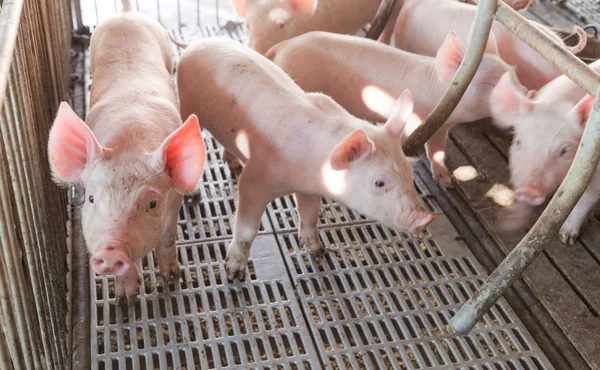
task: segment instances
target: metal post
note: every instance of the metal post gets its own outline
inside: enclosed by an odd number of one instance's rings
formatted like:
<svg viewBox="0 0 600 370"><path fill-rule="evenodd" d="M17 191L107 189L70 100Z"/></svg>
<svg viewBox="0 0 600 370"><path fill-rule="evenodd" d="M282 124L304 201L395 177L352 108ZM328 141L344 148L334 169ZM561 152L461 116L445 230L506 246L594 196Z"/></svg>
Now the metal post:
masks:
<svg viewBox="0 0 600 370"><path fill-rule="evenodd" d="M404 152L408 155L415 155L422 146L445 122L455 109L470 83L476 72L483 56L490 32L493 19L493 15L500 0L482 0L478 6L472 29L471 37L463 60L447 90L438 104L424 121L410 136L403 144Z"/></svg>
<svg viewBox="0 0 600 370"><path fill-rule="evenodd" d="M383 0L378 9L374 19L368 31L364 37L370 39L377 40L386 26L388 22L392 12L396 4L397 0Z"/></svg>
<svg viewBox="0 0 600 370"><path fill-rule="evenodd" d="M541 216L533 227L517 246L486 280L483 285L461 308L451 321L451 325L455 330L465 334L469 332L511 284L514 280L518 278L555 235L584 192L592 177L600 160L600 97L600 89L598 89L592 112L585 128L582 140L569 171L558 190Z"/></svg>
<svg viewBox="0 0 600 370"><path fill-rule="evenodd" d="M5 0L2 4L0 15L0 113L2 109L9 72L13 56L19 23L23 2L23 0Z"/></svg>

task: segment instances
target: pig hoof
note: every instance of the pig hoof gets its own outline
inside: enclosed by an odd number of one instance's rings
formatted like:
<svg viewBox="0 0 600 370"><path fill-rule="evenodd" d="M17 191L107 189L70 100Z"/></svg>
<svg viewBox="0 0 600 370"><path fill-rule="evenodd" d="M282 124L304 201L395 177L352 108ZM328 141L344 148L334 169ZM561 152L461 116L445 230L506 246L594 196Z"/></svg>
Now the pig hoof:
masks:
<svg viewBox="0 0 600 370"><path fill-rule="evenodd" d="M224 151L222 156L224 161L230 170L230 171L234 176L239 177L241 174L243 168L242 164L238 158L233 154L227 151Z"/></svg>
<svg viewBox="0 0 600 370"><path fill-rule="evenodd" d="M434 168L436 169L432 169L432 176L434 181L439 181L440 184L447 188L452 188L453 186L451 176L449 172L446 168Z"/></svg>
<svg viewBox="0 0 600 370"><path fill-rule="evenodd" d="M326 251L320 241L319 237L312 238L300 236L300 247L305 249L308 253L314 260L316 263L320 263Z"/></svg>
<svg viewBox="0 0 600 370"><path fill-rule="evenodd" d="M245 266L242 266L232 261L228 261L226 265L227 277L229 281L233 281L237 278L241 281L245 281Z"/></svg>
<svg viewBox="0 0 600 370"><path fill-rule="evenodd" d="M579 234L579 230L568 228L564 224L559 233L560 240L564 243L570 245L574 244Z"/></svg>
<svg viewBox="0 0 600 370"><path fill-rule="evenodd" d="M181 272L179 268L179 264L177 263L172 263L168 268L163 271L161 271L161 275L165 282L167 282L171 280L172 279L176 279L176 280L180 279L181 275Z"/></svg>

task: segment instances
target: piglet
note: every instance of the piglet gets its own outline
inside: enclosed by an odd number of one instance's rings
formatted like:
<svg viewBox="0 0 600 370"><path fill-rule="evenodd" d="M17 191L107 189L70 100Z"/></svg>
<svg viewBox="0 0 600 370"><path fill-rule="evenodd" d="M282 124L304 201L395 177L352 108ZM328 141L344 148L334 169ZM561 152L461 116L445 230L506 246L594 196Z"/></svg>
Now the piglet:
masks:
<svg viewBox="0 0 600 370"><path fill-rule="evenodd" d="M520 85L514 74L506 73L492 92L490 100L494 121L499 127L514 129L514 137L510 150L510 163L511 181L515 189L515 198L518 202L532 206L542 205L551 194L555 192L565 177L572 163L592 107L593 98L567 77L563 75L553 80L537 92ZM596 170L593 178L579 201L561 228L559 234L562 241L570 244L574 243L584 222L593 211L595 205L600 196L600 171ZM595 72L600 72L600 60L589 65Z"/></svg>
<svg viewBox="0 0 600 370"><path fill-rule="evenodd" d="M172 80L173 62L168 34L159 23L132 10L128 1L123 1L124 11L99 24L91 37L91 64L93 79L91 90L91 107L85 124L73 111L66 102L62 102L50 132L48 146L49 160L54 180L60 184L84 183L86 201L81 208L83 233L91 258L90 264L93 270L100 275L116 275L116 295L119 300L126 299L131 306L136 300L140 277L135 261L155 248L161 274L166 279L179 276L176 246L177 222L184 192L194 189L202 174L206 156L204 144L196 116L190 116L183 125L179 115L176 93Z"/></svg>
<svg viewBox="0 0 600 370"><path fill-rule="evenodd" d="M466 39L470 32L477 8L473 5L447 0L405 0L397 18L392 40L393 45L404 50L424 55L434 56L443 42L448 30L454 30L462 39ZM516 73L521 83L528 88L536 90L560 75L560 71L522 41L514 35L499 22L493 21L492 30L496 37L498 55L507 63L516 67ZM580 38L578 45L571 47L565 46L560 37L547 27L536 22L530 21L534 25L554 39L575 55L584 48L587 42L587 37L585 31L579 27L575 27Z"/></svg>
<svg viewBox="0 0 600 370"><path fill-rule="evenodd" d="M231 0L239 17L245 18L248 29L247 34L248 45L259 53L263 54L271 47L279 42L310 31L320 30L329 32L354 34L374 19L381 0Z"/></svg>
<svg viewBox="0 0 600 370"><path fill-rule="evenodd" d="M462 61L466 47L456 34L450 31L435 58L406 52L360 37L317 32L308 33L283 42L270 49L266 56L271 59L293 78L305 91L325 93L333 98L353 115L366 120L382 122L389 118L393 112L393 98L406 89L410 90L414 98L414 110L419 119L425 118L433 109L441 98ZM457 107L444 125L425 145L434 179L446 186L451 185L450 175L444 163L446 137L450 128L458 123L475 121L490 116L489 99L491 90L505 72L512 69L495 54L485 54L474 78ZM490 39L493 47L494 39L493 34Z"/></svg>
<svg viewBox="0 0 600 370"><path fill-rule="evenodd" d="M228 279L243 278L251 246L259 226L261 215L269 201L294 192L300 219L300 244L317 258L324 253L316 226L318 217L321 196L327 196L393 228L407 229L414 234L419 233L435 218L423 208L413 184L411 165L402 151L400 139L406 121L412 114L412 97L408 91L401 94L394 113L383 127L376 127L351 115L328 96L317 93L306 93L291 80L280 68L258 53L234 41L224 38L212 38L191 43L183 53L178 66L177 76L182 116L195 113L219 142L245 165L239 181L239 197L236 214L234 237L227 253Z"/></svg>

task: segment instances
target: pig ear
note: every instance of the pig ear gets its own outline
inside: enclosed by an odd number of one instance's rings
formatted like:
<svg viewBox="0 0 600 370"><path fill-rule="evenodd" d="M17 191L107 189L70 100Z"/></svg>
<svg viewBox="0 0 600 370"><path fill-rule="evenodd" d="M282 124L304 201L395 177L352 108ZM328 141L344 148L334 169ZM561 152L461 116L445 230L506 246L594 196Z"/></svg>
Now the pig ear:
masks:
<svg viewBox="0 0 600 370"><path fill-rule="evenodd" d="M356 130L335 147L331 155L330 162L332 170L343 170L349 167L350 163L373 152L375 148L374 144L367 136L363 130Z"/></svg>
<svg viewBox="0 0 600 370"><path fill-rule="evenodd" d="M313 15L315 11L319 0L287 0L290 6L293 8L295 12L302 16L308 16Z"/></svg>
<svg viewBox="0 0 600 370"><path fill-rule="evenodd" d="M466 47L454 31L450 31L445 40L439 49L436 55L436 70L440 78L444 81L450 81L458 69L463 59L466 49Z"/></svg>
<svg viewBox="0 0 600 370"><path fill-rule="evenodd" d="M205 146L199 125L197 115L191 115L182 126L168 136L155 154L159 156L157 159L163 161L165 170L172 179L174 188L184 192L194 189L200 178L203 172L206 156Z"/></svg>
<svg viewBox="0 0 600 370"><path fill-rule="evenodd" d="M493 116L500 119L495 122L501 126L512 126L512 121L519 115L524 112L528 111L532 108L533 104L529 96L535 96L535 92L529 92L519 83L514 71L510 71L504 73L491 93L490 100L490 106Z"/></svg>
<svg viewBox="0 0 600 370"><path fill-rule="evenodd" d="M235 10L239 17L244 18L245 18L246 14L246 0L232 0L232 4Z"/></svg>
<svg viewBox="0 0 600 370"><path fill-rule="evenodd" d="M412 95L408 89L405 89L402 93L397 100L395 110L393 114L385 124L384 127L388 133L395 137L399 137L403 134L404 130L406 124L410 118L413 112L413 99Z"/></svg>
<svg viewBox="0 0 600 370"><path fill-rule="evenodd" d="M594 102L594 98L590 95L586 95L583 99L579 101L575 107L573 108L577 115L579 119L578 123L583 127L585 127L591 113L593 106Z"/></svg>
<svg viewBox="0 0 600 370"><path fill-rule="evenodd" d="M48 148L49 161L53 176L55 181L70 184L81 182L81 175L87 164L109 151L101 146L90 129L77 115L70 107L68 103L62 101L49 135Z"/></svg>

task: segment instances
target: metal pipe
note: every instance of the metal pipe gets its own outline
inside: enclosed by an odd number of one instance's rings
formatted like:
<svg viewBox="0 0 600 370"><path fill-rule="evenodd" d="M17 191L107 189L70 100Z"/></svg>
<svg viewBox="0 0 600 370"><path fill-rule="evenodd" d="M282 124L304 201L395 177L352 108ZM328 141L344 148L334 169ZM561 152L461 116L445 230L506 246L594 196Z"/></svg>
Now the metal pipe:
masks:
<svg viewBox="0 0 600 370"><path fill-rule="evenodd" d="M378 9L374 19L368 31L364 37L370 39L377 40L383 31L388 22L392 12L396 4L397 0L383 0Z"/></svg>
<svg viewBox="0 0 600 370"><path fill-rule="evenodd" d="M455 109L470 83L476 72L483 56L490 32L493 20L493 15L500 0L482 0L478 6L472 29L471 36L464 58L451 83L442 98L438 104L423 122L409 137L403 144L404 152L408 155L416 155L419 149L445 122Z"/></svg>
<svg viewBox="0 0 600 370"><path fill-rule="evenodd" d="M580 145L567 175L545 210L532 228L516 247L486 280L483 285L461 308L451 320L451 325L453 329L464 334L468 333L501 296L514 280L518 278L555 235L570 213L587 187L600 161L600 87L597 92L592 111L585 128Z"/></svg>
<svg viewBox="0 0 600 370"><path fill-rule="evenodd" d="M7 82L16 42L17 32L21 15L23 0L4 0L0 12L0 113L2 110Z"/></svg>
<svg viewBox="0 0 600 370"><path fill-rule="evenodd" d="M570 52L564 49L564 47L532 24L511 7L500 1L496 13L496 19L507 28L516 36L556 67L574 82L584 89L589 94L595 97L596 92L600 83L600 75L590 68L582 61Z"/></svg>

